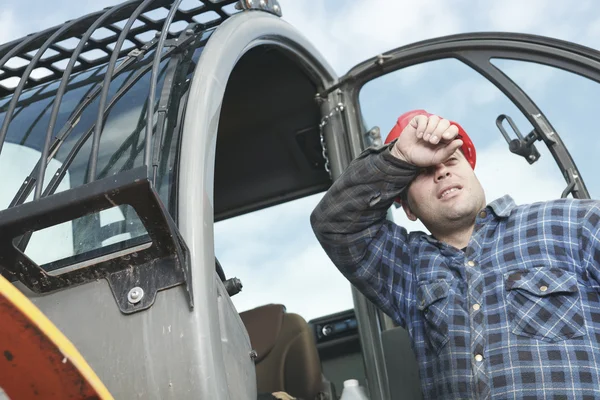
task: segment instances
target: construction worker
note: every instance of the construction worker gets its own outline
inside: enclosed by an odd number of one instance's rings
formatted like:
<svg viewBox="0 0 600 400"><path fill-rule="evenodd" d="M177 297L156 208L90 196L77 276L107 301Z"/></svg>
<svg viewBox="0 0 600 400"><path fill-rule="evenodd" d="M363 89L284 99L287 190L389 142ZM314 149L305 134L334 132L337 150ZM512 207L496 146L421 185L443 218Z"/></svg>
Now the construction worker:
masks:
<svg viewBox="0 0 600 400"><path fill-rule="evenodd" d="M328 191L311 215L313 229L324 250L346 278L399 325L407 329L419 365L422 393L425 399L535 399L539 398L586 399L600 398L600 202L592 200L562 199L519 206L507 195L488 204L482 187L475 174L476 151L461 125L418 109L401 116L382 147L368 149L355 159ZM395 200L400 202L409 219L420 220L431 233L411 232L386 219L386 212Z"/></svg>

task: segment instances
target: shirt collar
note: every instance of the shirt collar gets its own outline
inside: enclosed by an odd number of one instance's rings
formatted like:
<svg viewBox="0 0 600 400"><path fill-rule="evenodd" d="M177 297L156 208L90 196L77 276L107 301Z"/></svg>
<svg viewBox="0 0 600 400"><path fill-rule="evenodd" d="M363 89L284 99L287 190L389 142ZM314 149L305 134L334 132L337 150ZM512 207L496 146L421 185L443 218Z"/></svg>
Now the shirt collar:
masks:
<svg viewBox="0 0 600 400"><path fill-rule="evenodd" d="M488 207L492 210L495 215L500 218L507 218L515 208L516 204L510 195L505 195L489 203Z"/></svg>

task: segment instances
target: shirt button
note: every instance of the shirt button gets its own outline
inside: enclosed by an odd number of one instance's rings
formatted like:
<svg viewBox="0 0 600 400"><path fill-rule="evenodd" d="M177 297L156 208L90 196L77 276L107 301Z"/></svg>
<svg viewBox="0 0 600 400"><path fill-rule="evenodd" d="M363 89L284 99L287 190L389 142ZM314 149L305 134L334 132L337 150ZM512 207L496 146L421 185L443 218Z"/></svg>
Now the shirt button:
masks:
<svg viewBox="0 0 600 400"><path fill-rule="evenodd" d="M470 259L467 263L468 266L473 267L477 264L473 261L471 260Z"/></svg>
<svg viewBox="0 0 600 400"><path fill-rule="evenodd" d="M480 310L480 305L478 304L474 304L472 307L474 311L476 311Z"/></svg>
<svg viewBox="0 0 600 400"><path fill-rule="evenodd" d="M483 219L487 217L487 213L486 211L482 211L479 213L479 217Z"/></svg>
<svg viewBox="0 0 600 400"><path fill-rule="evenodd" d="M479 354L477 354L476 356L475 354L475 359L477 362L481 362L483 360L483 356Z"/></svg>
<svg viewBox="0 0 600 400"><path fill-rule="evenodd" d="M544 285L539 288L541 292L546 292L548 289L548 287Z"/></svg>

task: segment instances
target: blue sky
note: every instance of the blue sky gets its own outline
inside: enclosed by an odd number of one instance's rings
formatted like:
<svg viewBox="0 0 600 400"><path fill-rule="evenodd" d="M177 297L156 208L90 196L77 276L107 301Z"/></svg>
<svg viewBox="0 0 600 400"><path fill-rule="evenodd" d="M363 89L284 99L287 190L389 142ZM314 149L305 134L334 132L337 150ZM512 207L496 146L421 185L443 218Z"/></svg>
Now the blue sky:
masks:
<svg viewBox="0 0 600 400"><path fill-rule="evenodd" d="M540 34L600 49L600 11L591 0L568 4L564 1L522 0L485 1L447 0L403 2L378 0L361 1L321 0L280 0L285 19L309 38L340 75L357 63L387 50L414 42L443 35L476 31L503 31ZM538 143L542 158L532 167L521 158L511 154L495 125L495 118L502 113L512 116L523 133L528 133L531 127L508 100L491 84L454 59L408 68L378 79L367 85L361 94L361 102L368 125L378 125L385 136L400 113L412 108L423 108L461 123L474 140L478 153L477 171L489 201L508 192L520 203L556 198L566 185L546 147ZM279 302L308 319L353 307L349 285L326 257L312 234L307 218L321 195L317 195L288 204L220 223L215 228L217 254L228 276L238 276L244 284L244 290L232 299L240 311L260 304ZM522 86L548 117L571 151L594 198L600 194L600 179L594 174L596 155L600 149L599 126L595 119L600 98L600 85L549 67L500 60L497 65ZM119 2L114 0L78 1L4 0L0 15L0 42L4 42ZM408 223L401 210L395 210L394 219L412 229L424 229L419 223Z"/></svg>

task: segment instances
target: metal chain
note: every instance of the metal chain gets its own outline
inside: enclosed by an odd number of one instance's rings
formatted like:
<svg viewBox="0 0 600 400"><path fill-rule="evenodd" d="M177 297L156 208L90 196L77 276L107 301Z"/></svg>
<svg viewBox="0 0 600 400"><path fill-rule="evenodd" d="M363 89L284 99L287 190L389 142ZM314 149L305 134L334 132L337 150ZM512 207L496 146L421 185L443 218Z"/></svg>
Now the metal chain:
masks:
<svg viewBox="0 0 600 400"><path fill-rule="evenodd" d="M325 161L325 169L331 178L330 161L327 152L327 148L325 143L323 129L334 115L336 113L340 113L344 111L344 107L343 103L338 103L335 108L332 109L329 114L325 115L322 119L319 125L320 131L320 139L322 150L322 154Z"/></svg>

